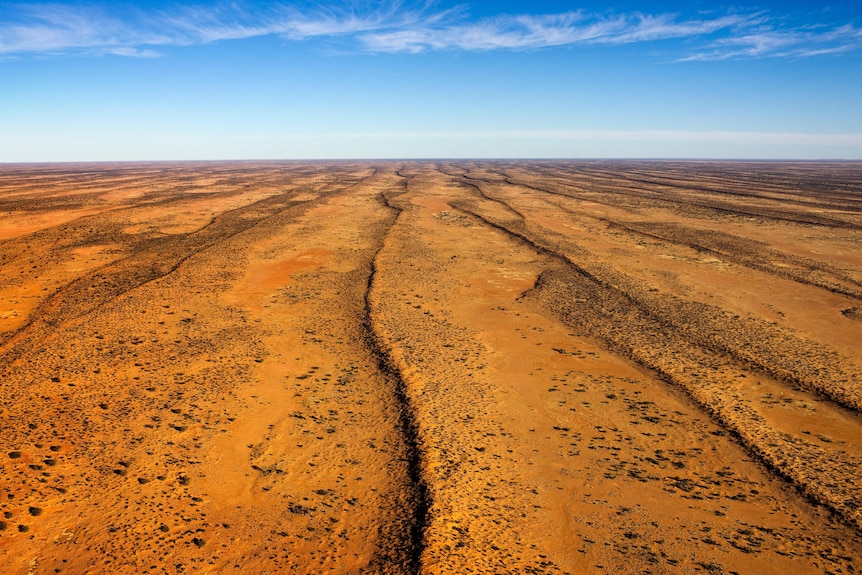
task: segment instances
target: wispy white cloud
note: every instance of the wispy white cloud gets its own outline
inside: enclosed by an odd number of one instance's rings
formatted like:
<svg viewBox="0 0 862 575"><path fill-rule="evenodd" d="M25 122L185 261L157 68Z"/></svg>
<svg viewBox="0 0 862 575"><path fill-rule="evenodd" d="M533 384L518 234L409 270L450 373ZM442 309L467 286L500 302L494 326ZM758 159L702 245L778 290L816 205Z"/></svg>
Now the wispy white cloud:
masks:
<svg viewBox="0 0 862 575"><path fill-rule="evenodd" d="M764 26L757 29L746 30L737 35L712 41L705 51L688 56L683 60L717 60L747 58L782 57L810 57L858 50L862 49L862 29L847 24L831 28L821 28L814 30L808 28L796 29L780 29Z"/></svg>
<svg viewBox="0 0 862 575"><path fill-rule="evenodd" d="M320 37L350 37L375 30L402 29L417 26L431 26L445 18L451 11L431 13L421 8L409 9L394 1L371 10L360 11L346 5L324 7L302 10L293 5L274 3L264 7L246 7L240 4L224 4L213 7L183 7L171 13L161 11L153 19L153 24L164 26L178 36L202 43L272 35L278 35L296 41Z"/></svg>
<svg viewBox="0 0 862 575"><path fill-rule="evenodd" d="M155 50L151 49L144 49L138 48L121 46L123 47L109 48L104 48L103 53L119 56L142 58L157 58L161 56L161 54Z"/></svg>
<svg viewBox="0 0 862 575"><path fill-rule="evenodd" d="M0 23L0 53L48 53L71 50L109 48L120 48L116 38L123 37L129 45L133 45L146 40L137 36L132 29L127 29L121 22L86 9L74 10L64 6L33 5L19 7L11 15L15 20Z"/></svg>
<svg viewBox="0 0 862 575"><path fill-rule="evenodd" d="M438 22L444 13L428 15L416 10L402 10L396 2L372 12L358 13L347 8L317 9L303 12L289 4L273 4L261 9L232 3L213 6L181 6L171 11L115 13L103 8L54 4L20 4L0 9L0 55L17 55L32 54L47 55L76 53L136 56L154 56L158 47L195 45L221 41L276 35L296 41L317 37L349 37L364 32L421 25L426 26Z"/></svg>
<svg viewBox="0 0 862 575"><path fill-rule="evenodd" d="M460 23L444 27L428 27L366 33L359 38L369 50L387 52L420 52L425 50L458 49L469 50L534 49L581 44L620 44L702 36L725 30L753 24L760 17L737 15L728 15L706 20L682 20L673 15L646 15L640 14L599 17L587 15L582 12L568 12L554 15L539 15L501 16L483 19L472 23Z"/></svg>
<svg viewBox="0 0 862 575"><path fill-rule="evenodd" d="M615 45L684 39L687 53L678 60L713 60L737 58L808 57L862 49L862 31L850 24L795 28L764 12L719 14L712 17L687 18L676 14L592 14L580 11L541 15L503 15L472 19L465 8L437 9L431 3L406 5L398 0L368 6L348 3L302 8L295 4L277 3L260 6L235 2L212 5L178 6L170 10L148 12L59 4L18 4L0 8L0 56L9 58L27 55L104 54L138 57L157 57L159 49L275 35L296 42L319 38L342 42L350 49L375 53L414 53L445 50L454 51L532 50L575 45Z"/></svg>

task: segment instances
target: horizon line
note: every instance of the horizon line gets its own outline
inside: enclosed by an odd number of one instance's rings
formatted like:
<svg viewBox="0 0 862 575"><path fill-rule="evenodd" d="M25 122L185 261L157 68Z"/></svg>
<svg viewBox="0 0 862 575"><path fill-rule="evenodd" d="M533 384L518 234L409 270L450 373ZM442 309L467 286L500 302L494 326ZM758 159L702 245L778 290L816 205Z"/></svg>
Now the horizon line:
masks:
<svg viewBox="0 0 862 575"><path fill-rule="evenodd" d="M501 162L549 162L596 161L627 162L631 161L654 162L722 162L745 163L862 163L862 158L795 158L791 157L781 158L701 157L629 157L621 156L547 157L506 157L488 156L460 157L427 157L359 157L275 158L225 158L203 159L152 159L130 160L58 160L0 161L0 167L36 165L134 164L186 164L239 163L280 163L397 162L480 161Z"/></svg>

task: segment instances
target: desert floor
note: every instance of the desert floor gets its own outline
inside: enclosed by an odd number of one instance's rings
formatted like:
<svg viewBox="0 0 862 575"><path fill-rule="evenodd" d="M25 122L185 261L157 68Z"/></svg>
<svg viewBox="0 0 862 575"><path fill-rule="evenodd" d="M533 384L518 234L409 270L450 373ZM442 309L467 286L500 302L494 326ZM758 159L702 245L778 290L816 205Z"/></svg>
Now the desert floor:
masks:
<svg viewBox="0 0 862 575"><path fill-rule="evenodd" d="M862 163L556 162L457 162L269 162L265 163L0 165L0 574L93 573L494 573L859 573L862 564Z"/></svg>

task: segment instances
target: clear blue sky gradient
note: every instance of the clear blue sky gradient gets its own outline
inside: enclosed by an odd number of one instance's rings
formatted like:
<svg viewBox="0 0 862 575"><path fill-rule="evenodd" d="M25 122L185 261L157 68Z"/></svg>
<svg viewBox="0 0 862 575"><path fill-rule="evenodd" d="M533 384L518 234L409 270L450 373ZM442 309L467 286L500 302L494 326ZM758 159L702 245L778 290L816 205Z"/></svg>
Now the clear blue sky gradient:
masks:
<svg viewBox="0 0 862 575"><path fill-rule="evenodd" d="M522 158L647 157L806 159L862 159L862 3L857 1L823 3L767 1L749 5L693 2L517 2L199 2L73 2L0 4L0 162L39 161L351 158Z"/></svg>

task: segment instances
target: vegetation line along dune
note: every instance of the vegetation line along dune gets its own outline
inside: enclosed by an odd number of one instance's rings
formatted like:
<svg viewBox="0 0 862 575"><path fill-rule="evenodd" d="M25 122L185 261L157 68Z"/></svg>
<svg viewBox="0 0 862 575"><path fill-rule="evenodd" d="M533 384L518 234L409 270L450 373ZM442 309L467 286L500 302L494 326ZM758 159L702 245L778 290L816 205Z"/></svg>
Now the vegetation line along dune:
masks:
<svg viewBox="0 0 862 575"><path fill-rule="evenodd" d="M452 161L278 162L0 166L0 572L15 575L58 573L341 573L345 574L544 573L855 573L862 570L862 296L862 172L859 163Z"/></svg>
<svg viewBox="0 0 862 575"><path fill-rule="evenodd" d="M374 297L375 277L377 273L377 257L386 240L385 235L378 250L371 261L371 268L364 298L365 310L365 328L367 332L369 345L377 361L380 371L390 380L393 393L399 408L399 420L405 446L405 456L410 482L412 515L405 538L408 548L407 566L410 573L417 574L421 572L421 561L424 544L424 538L430 504L431 494L424 475L421 451L421 443L416 418L408 389L397 362L392 358L382 337L380 324L374 320ZM390 204L383 191L378 196L385 207L393 212L392 220L389 224L389 230L395 223L402 210Z"/></svg>

